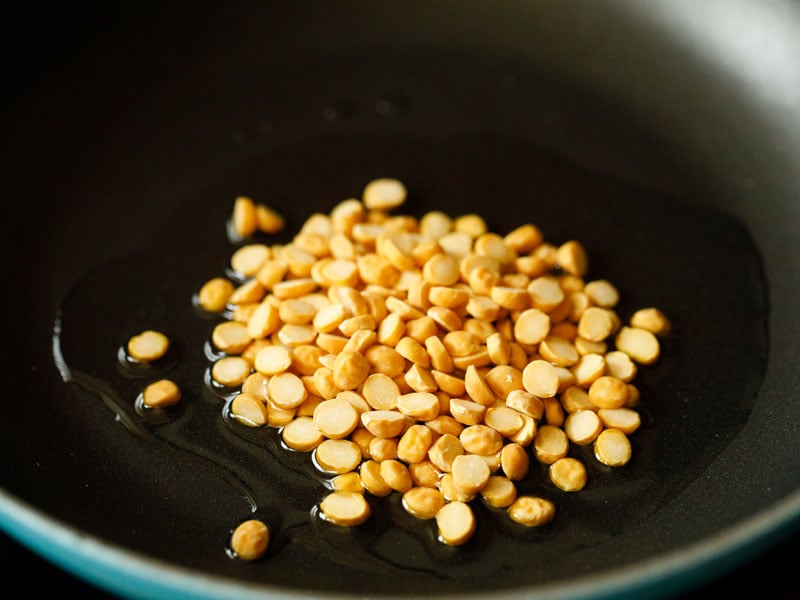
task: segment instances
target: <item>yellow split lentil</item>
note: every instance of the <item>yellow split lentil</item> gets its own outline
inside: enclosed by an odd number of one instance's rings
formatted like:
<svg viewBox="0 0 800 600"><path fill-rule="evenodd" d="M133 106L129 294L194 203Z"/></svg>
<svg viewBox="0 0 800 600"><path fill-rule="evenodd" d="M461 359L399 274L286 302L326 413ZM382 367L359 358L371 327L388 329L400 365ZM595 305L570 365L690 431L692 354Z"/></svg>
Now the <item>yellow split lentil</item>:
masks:
<svg viewBox="0 0 800 600"><path fill-rule="evenodd" d="M235 529L232 534L230 542L230 547L237 557L249 561L260 559L265 555L268 549L270 540L270 531L268 526L260 520L256 519L249 519L239 524Z"/></svg>
<svg viewBox="0 0 800 600"><path fill-rule="evenodd" d="M155 361L163 357L167 352L170 345L170 341L168 337L160 331L152 330L146 330L133 336L128 340L127 347L127 352L130 357L139 362L148 363Z"/></svg>
<svg viewBox="0 0 800 600"><path fill-rule="evenodd" d="M214 327L210 343L225 358L217 359L212 378L222 385L240 388L230 407L233 420L249 427L277 427L287 449L309 453L332 491L319 502L319 516L337 526L358 526L371 516L369 498L401 493L404 510L418 519L434 521L440 542L454 547L468 542L476 528L473 500L504 510L511 521L526 527L540 527L555 518L559 494L584 489L592 468L569 455L571 447L591 446L597 463L617 468L632 459L630 437L641 425L637 371L659 360L662 338L673 330L669 318L656 307L641 308L624 322L619 312L621 292L607 279L590 279L590 250L575 238L553 245L534 223L523 223L502 236L478 213L451 216L433 209L417 217L397 213L410 194L402 181L384 176L367 183L360 198L346 198L328 212L311 214L287 244L264 244L254 236L282 232L287 222L277 211L244 195L236 198L228 229L240 245L229 260L238 283L221 276L209 279L195 295L198 307L228 318ZM235 553L243 558L260 556L265 527L250 522L236 535ZM546 465L551 498L518 494L518 486L532 475L531 463ZM167 348L153 333L130 354L135 360L152 361Z"/></svg>
<svg viewBox="0 0 800 600"><path fill-rule="evenodd" d="M145 406L151 408L165 408L177 404L181 398L181 391L178 385L170 379L161 379L147 385L142 392L142 399Z"/></svg>

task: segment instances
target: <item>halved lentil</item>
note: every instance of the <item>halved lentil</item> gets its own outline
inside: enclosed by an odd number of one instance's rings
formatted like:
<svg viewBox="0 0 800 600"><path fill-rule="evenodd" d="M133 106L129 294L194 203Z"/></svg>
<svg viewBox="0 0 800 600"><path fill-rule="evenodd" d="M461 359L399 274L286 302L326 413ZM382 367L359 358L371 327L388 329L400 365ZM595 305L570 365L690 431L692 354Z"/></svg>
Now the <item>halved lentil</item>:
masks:
<svg viewBox="0 0 800 600"><path fill-rule="evenodd" d="M407 467L404 463L398 460L389 458L385 460L379 461L380 467L380 472L381 476L390 488L395 491L403 493L409 490L414 485Z"/></svg>
<svg viewBox="0 0 800 600"><path fill-rule="evenodd" d="M270 532L269 528L263 521L256 519L249 519L239 524L234 530L231 536L230 547L237 558L248 561L253 561L262 558L266 553L268 549L270 541Z"/></svg>
<svg viewBox="0 0 800 600"><path fill-rule="evenodd" d="M326 437L332 439L340 439L346 437L358 426L360 419L360 414L349 400L337 397L329 400L323 400L318 404L313 412L313 419L315 427Z"/></svg>
<svg viewBox="0 0 800 600"><path fill-rule="evenodd" d="M255 208L256 228L263 233L274 234L282 231L285 226L285 218L274 209L260 202L255 204Z"/></svg>
<svg viewBox="0 0 800 600"><path fill-rule="evenodd" d="M619 408L625 405L628 400L629 391L626 383L619 378L609 375L604 375L595 380L591 385L588 393L590 401L599 408Z"/></svg>
<svg viewBox="0 0 800 600"><path fill-rule="evenodd" d="M267 259L268 260L271 256L270 248L266 245L261 243L252 243L240 247L231 255L230 265L233 271L244 277L250 277L256 274Z"/></svg>
<svg viewBox="0 0 800 600"><path fill-rule="evenodd" d="M369 517L371 513L370 507L363 494L345 491L334 491L327 495L320 504L320 510L324 519L337 525L346 526L356 526L365 522Z"/></svg>
<svg viewBox="0 0 800 600"><path fill-rule="evenodd" d="M530 466L529 456L524 446L514 441L503 446L500 456L501 466L503 472L508 479L512 481L518 481L524 479L528 474Z"/></svg>
<svg viewBox="0 0 800 600"><path fill-rule="evenodd" d="M564 457L557 460L549 466L548 471L549 477L553 484L563 491L572 492L579 491L584 488L587 482L587 473L585 465L578 459L570 457Z"/></svg>
<svg viewBox="0 0 800 600"><path fill-rule="evenodd" d="M214 277L203 284L197 294L197 302L200 307L208 312L219 313L224 311L234 290L234 284L229 280L223 277Z"/></svg>
<svg viewBox="0 0 800 600"><path fill-rule="evenodd" d="M147 385L142 392L142 398L144 405L150 408L165 408L177 404L181 398L181 391L177 384L171 380L167 379L161 379Z"/></svg>
<svg viewBox="0 0 800 600"><path fill-rule="evenodd" d="M641 426L641 417L638 411L625 407L610 409L601 408L597 411L598 415L602 421L605 428L613 429L617 429L629 435L635 432Z"/></svg>
<svg viewBox="0 0 800 600"><path fill-rule="evenodd" d="M603 422L596 412L592 410L582 409L571 413L566 416L564 424L564 429L567 436L572 443L581 446L587 445L594 441L599 434L603 429Z"/></svg>
<svg viewBox="0 0 800 600"><path fill-rule="evenodd" d="M288 423L283 426L281 433L281 437L284 444L291 449L298 451L309 452L315 448L325 440L325 436L317 429L312 417L308 416L295 418L293 414Z"/></svg>
<svg viewBox="0 0 800 600"><path fill-rule="evenodd" d="M652 307L638 309L630 318L630 325L637 328L646 330L658 336L667 335L671 330L671 323L664 313L660 309Z"/></svg>
<svg viewBox="0 0 800 600"><path fill-rule="evenodd" d="M660 344L657 337L649 330L637 327L625 326L618 333L615 341L617 349L623 351L639 364L648 365L655 363L660 356Z"/></svg>
<svg viewBox="0 0 800 600"><path fill-rule="evenodd" d="M400 436L404 429L406 424L406 418L402 413L392 410L373 410L361 414L361 421L364 427L372 434L381 437L387 438Z"/></svg>
<svg viewBox="0 0 800 600"><path fill-rule="evenodd" d="M235 321L225 321L216 325L212 332L212 342L215 348L221 352L228 354L241 354L252 341L252 339L245 324Z"/></svg>
<svg viewBox="0 0 800 600"><path fill-rule="evenodd" d="M152 330L146 330L131 337L127 343L127 352L130 357L139 362L148 363L155 361L163 357L167 352L170 346L170 341L168 337L160 331Z"/></svg>
<svg viewBox="0 0 800 600"><path fill-rule="evenodd" d="M574 343L576 349L581 356L588 354L599 354L602 356L607 356L608 348L608 342L594 342L576 335Z"/></svg>
<svg viewBox="0 0 800 600"><path fill-rule="evenodd" d="M370 210L380 210L387 211L395 208L403 204L406 200L407 192L405 185L399 180L392 178L380 178L370 181L366 186L362 195L364 206Z"/></svg>
<svg viewBox="0 0 800 600"><path fill-rule="evenodd" d="M397 458L398 450L398 438L394 437L388 438L379 437L375 436L370 440L368 449L370 458L380 463L387 460L392 460Z"/></svg>
<svg viewBox="0 0 800 600"><path fill-rule="evenodd" d="M250 427L261 427L267 424L268 420L268 412L265 403L258 398L246 393L240 393L235 396L232 401L230 407L230 413L233 418L242 423Z"/></svg>
<svg viewBox="0 0 800 600"><path fill-rule="evenodd" d="M470 539L476 528L476 523L474 514L470 506L464 502L457 501L450 502L441 507L435 516L440 539L446 544L452 546L457 546L462 545Z"/></svg>
<svg viewBox="0 0 800 600"><path fill-rule="evenodd" d="M371 495L379 497L385 497L392 493L393 489L385 480L381 474L380 463L370 459L362 462L359 468L359 473L364 487Z"/></svg>
<svg viewBox="0 0 800 600"><path fill-rule="evenodd" d="M316 446L314 456L317 464L323 472L327 473L340 474L349 472L355 470L361 462L361 452L358 446L354 442L344 439L324 439L320 444Z"/></svg>
<svg viewBox="0 0 800 600"><path fill-rule="evenodd" d="M536 527L544 525L551 521L555 517L556 511L555 506L551 501L542 498L525 495L516 498L507 509L507 513L513 521L527 527Z"/></svg>
<svg viewBox="0 0 800 600"><path fill-rule="evenodd" d="M564 430L559 427L552 425L544 425L539 427L533 443L535 456L542 463L547 464L551 464L560 458L565 457L569 450L569 440Z"/></svg>
<svg viewBox="0 0 800 600"><path fill-rule="evenodd" d="M231 219L231 223L234 234L240 238L246 238L252 236L256 231L258 227L258 223L256 213L255 203L250 197L244 196L239 196L235 198Z"/></svg>
<svg viewBox="0 0 800 600"><path fill-rule="evenodd" d="M463 454L456 457L453 462L451 471L454 486L461 492L467 494L475 494L482 490L487 483L491 474L490 469L486 461L476 454Z"/></svg>
<svg viewBox="0 0 800 600"><path fill-rule="evenodd" d="M433 519L441 508L444 506L445 501L440 491L431 487L423 487L417 486L409 489L404 492L402 498L402 505L407 512L416 518L426 520Z"/></svg>
<svg viewBox="0 0 800 600"><path fill-rule="evenodd" d="M523 385L526 391L540 398L548 398L553 397L557 394L559 386L559 381L558 374L552 364L541 359L537 359L530 362L525 368L523 372Z"/></svg>
<svg viewBox="0 0 800 600"><path fill-rule="evenodd" d="M594 451L596 458L602 463L614 467L619 467L628 463L632 456L632 450L630 442L625 433L620 430L608 428L604 430L596 439L594 445Z"/></svg>
<svg viewBox="0 0 800 600"><path fill-rule="evenodd" d="M345 492L364 493L364 489L361 480L360 475L356 472L349 472L335 476L331 480L331 487L334 491Z"/></svg>

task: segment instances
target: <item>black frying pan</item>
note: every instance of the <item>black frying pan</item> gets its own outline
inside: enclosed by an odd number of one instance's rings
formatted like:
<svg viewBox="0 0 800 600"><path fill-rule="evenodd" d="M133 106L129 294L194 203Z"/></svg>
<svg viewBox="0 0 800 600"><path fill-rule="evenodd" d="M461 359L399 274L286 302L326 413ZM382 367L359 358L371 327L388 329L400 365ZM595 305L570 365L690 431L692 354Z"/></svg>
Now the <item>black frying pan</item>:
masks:
<svg viewBox="0 0 800 600"><path fill-rule="evenodd" d="M489 594L494 596L591 597L631 594L674 595L740 563L796 532L800 507L797 431L798 399L798 196L800 11L795 3L651 3L646 5L521 3L411 4L259 4L233 7L147 7L128 14L57 14L33 37L43 15L22 15L16 23L17 57L5 131L11 251L6 355L1 521L4 530L50 560L114 593L130 596L210 597ZM479 212L501 233L531 220L555 243L578 237L590 251L592 275L614 281L622 292L621 314L647 304L662 307L675 321L660 363L640 372L645 426L634 438L635 461L617 472L591 467L589 487L577 495L558 493L535 471L525 488L552 495L560 514L548 528L521 533L490 510L480 509L478 533L469 545L453 552L434 541L429 526L405 520L395 497L376 503L375 518L357 530L338 531L309 517L323 491L303 456L278 452L274 437L245 435L220 426L220 407L204 394L202 346L211 325L191 308L190 296L206 278L223 272L233 248L224 228L235 195L248 194L281 209L290 224L283 242L308 214L360 193L367 180L381 175L399 177L410 187L406 211ZM186 386L188 401L176 419L165 423L139 421L131 405L142 380L120 373L115 352L127 335L145 326L162 328L178 341L173 361L161 366ZM254 565L232 560L224 553L228 531L252 511L270 521L276 532L268 560Z"/></svg>

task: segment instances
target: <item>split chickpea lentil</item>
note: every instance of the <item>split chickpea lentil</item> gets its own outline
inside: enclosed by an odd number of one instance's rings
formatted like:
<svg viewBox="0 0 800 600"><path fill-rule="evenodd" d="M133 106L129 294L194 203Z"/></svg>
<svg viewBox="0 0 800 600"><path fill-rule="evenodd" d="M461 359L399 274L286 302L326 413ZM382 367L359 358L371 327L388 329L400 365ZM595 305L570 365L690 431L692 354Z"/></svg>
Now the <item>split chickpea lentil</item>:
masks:
<svg viewBox="0 0 800 600"><path fill-rule="evenodd" d="M654 306L640 309L625 323L616 310L621 295L609 280L589 278L589 255L577 239L551 245L537 226L526 222L504 235L491 232L485 220L476 213L454 217L432 210L418 218L395 213L408 197L405 185L394 178L369 181L361 198L344 199L327 214L313 213L287 244L250 242L256 232L275 233L286 227L276 210L238 196L228 227L242 244L229 261L237 280L214 276L201 287L194 299L200 308L224 317L211 331L211 344L223 355L211 368L212 380L226 388L239 388L228 406L232 419L247 427L276 427L287 449L308 453L330 484L330 492L317 506L322 519L340 526L358 526L372 515L368 498L402 494L402 505L411 517L435 522L440 542L456 547L467 542L477 528L472 504L477 498L525 527L539 527L556 517L554 501L520 493L517 485L529 475L532 460L547 466L549 481L559 491L576 492L588 485L588 471L583 461L570 455L571 446L590 446L598 463L617 468L632 460L630 437L641 426L635 377L640 366L654 364L660 357L660 339L672 330L668 317ZM269 528L251 519L235 529L230 542L233 553L248 560L263 556L269 540ZM154 360L165 339L151 331L130 341L136 360Z"/></svg>

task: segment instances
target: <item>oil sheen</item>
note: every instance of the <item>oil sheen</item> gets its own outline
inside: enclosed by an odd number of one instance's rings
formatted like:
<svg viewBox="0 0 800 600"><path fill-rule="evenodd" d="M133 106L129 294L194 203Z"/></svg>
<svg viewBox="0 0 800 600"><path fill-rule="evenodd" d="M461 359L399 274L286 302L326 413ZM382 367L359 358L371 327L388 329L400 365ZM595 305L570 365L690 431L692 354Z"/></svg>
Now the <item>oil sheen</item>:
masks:
<svg viewBox="0 0 800 600"><path fill-rule="evenodd" d="M735 218L687 199L667 196L595 174L511 137L467 134L439 140L392 138L380 144L356 137L267 150L239 172L196 197L176 200L176 210L154 239L142 240L140 252L88 270L64 298L54 328L54 358L64 382L107 408L136 444L148 445L180 469L194 470L220 482L206 501L213 504L219 495L241 508L218 533L218 546L203 553L218 554L220 572L246 580L296 586L299 572L308 590L346 591L353 576L377 593L391 591L394 576L416 577L418 589L455 591L557 578L565 556L578 557L643 520L687 486L742 428L764 371L766 360L766 294L757 253L745 228ZM473 502L479 527L465 547L448 548L436 539L435 522L417 520L404 512L398 494L369 499L373 514L365 525L343 529L320 519L317 508L331 481L315 467L312 454L287 450L276 427L251 428L229 417L229 403L236 391L212 383L208 368L220 355L209 342L212 328L225 317L200 311L192 301L200 286L211 277L230 276L228 260L239 244L251 242L287 243L310 214L329 211L341 200L358 196L369 179L395 176L409 187L408 203L395 212L418 216L435 209L454 217L473 212L484 217L491 230L503 234L524 223L535 223L550 243L578 239L589 252L589 279L609 279L620 291L619 315L624 319L645 305L659 307L672 319L673 331L663 342L659 363L640 369L636 381L642 393L642 428L631 436L635 453L630 464L614 470L597 463L588 447L573 447L569 453L586 463L590 482L580 493L561 492L548 481L545 467L531 458L531 471L518 490L552 499L559 513L551 524L531 531L512 524L501 510ZM235 196L248 195L287 216L284 233L240 241L229 239L227 225ZM270 551L258 567L245 570L228 556L226 545L230 532L240 521L253 516L263 519L274 530ZM145 366L129 359L123 349L128 338L145 329L159 329L172 340L166 357ZM163 410L144 410L139 395L146 384L161 377L173 378L183 390L180 404ZM703 439L703 449L676 440ZM182 490L164 490L179 497Z"/></svg>

